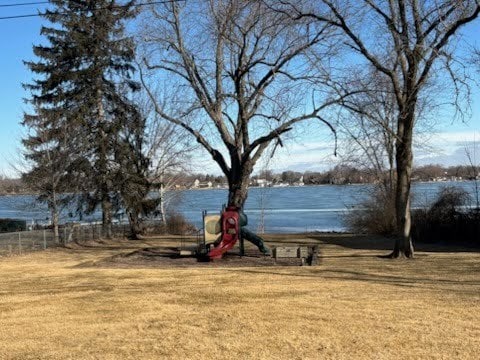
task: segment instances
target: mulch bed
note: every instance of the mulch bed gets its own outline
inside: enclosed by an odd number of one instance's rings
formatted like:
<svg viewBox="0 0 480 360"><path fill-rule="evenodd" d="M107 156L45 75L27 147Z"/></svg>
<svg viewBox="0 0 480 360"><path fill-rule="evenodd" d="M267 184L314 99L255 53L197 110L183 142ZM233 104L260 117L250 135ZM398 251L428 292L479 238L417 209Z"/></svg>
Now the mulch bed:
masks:
<svg viewBox="0 0 480 360"><path fill-rule="evenodd" d="M206 267L210 268L231 267L254 267L277 266L302 266L302 261L298 258L285 258L276 260L270 256L265 256L257 250L251 250L247 249L244 256L241 256L237 249L226 253L222 259L210 261L201 260L193 256L179 256L180 249L175 247L151 247L141 249L125 254L120 254L96 263L97 266L118 267L145 267L166 268L177 267L181 268L194 267Z"/></svg>

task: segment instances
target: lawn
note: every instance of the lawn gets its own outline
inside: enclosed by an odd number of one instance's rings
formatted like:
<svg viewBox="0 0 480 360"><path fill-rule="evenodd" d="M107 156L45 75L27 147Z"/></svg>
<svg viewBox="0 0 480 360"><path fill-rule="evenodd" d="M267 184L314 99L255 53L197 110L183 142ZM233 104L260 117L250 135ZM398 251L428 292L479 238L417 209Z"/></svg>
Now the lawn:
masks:
<svg viewBox="0 0 480 360"><path fill-rule="evenodd" d="M142 247L177 246L179 240L166 238L151 239L138 242L119 241L69 249L56 249L0 259L0 359L7 359L274 359L408 359L478 359L480 352L480 253L448 249L420 247L415 260L389 260L377 258L393 245L384 239L346 235L295 236L266 236L270 244L307 242L320 244L321 264L315 267L214 267L206 265L178 268L131 262L118 264L109 260Z"/></svg>

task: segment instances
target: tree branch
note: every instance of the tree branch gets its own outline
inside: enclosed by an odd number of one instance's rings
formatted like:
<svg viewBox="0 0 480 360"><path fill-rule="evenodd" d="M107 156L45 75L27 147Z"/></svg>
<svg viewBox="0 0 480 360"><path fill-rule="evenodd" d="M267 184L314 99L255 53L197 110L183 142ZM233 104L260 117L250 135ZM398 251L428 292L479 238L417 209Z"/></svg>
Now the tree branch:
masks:
<svg viewBox="0 0 480 360"><path fill-rule="evenodd" d="M148 86L145 81L142 69L139 67L140 80L149 97L153 104L155 112L160 116L166 120L181 127L195 137L198 143L202 145L210 154L212 157L218 164L225 175L228 176L230 169L225 161L224 157L217 149L213 148L200 132L196 130L181 120L171 116L165 113L159 105L153 93Z"/></svg>

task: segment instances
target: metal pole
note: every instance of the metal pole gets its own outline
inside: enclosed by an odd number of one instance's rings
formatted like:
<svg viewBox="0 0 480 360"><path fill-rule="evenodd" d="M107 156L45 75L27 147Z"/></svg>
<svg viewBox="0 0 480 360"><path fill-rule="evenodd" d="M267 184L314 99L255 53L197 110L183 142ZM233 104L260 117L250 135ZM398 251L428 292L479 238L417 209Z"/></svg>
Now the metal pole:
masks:
<svg viewBox="0 0 480 360"><path fill-rule="evenodd" d="M43 245L45 251L47 247L46 236L46 231L44 228L43 233Z"/></svg>
<svg viewBox="0 0 480 360"><path fill-rule="evenodd" d="M245 256L245 253L244 240L242 236L241 235L239 240L240 240L239 244L240 248L240 256Z"/></svg>

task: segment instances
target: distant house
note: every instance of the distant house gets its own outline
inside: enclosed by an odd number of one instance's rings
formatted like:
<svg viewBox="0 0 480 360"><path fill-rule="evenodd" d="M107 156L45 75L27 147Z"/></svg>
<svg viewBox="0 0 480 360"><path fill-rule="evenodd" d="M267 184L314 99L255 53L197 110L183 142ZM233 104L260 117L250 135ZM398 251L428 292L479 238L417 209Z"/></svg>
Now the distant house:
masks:
<svg viewBox="0 0 480 360"><path fill-rule="evenodd" d="M252 184L253 186L264 187L272 186L272 181L271 181L264 179L255 179Z"/></svg>
<svg viewBox="0 0 480 360"><path fill-rule="evenodd" d="M204 182L200 182L200 180L196 179L195 178L194 184L193 182L192 188L212 188L212 184L213 185L211 181Z"/></svg>
<svg viewBox="0 0 480 360"><path fill-rule="evenodd" d="M302 175L299 180L293 183L292 185L295 186L304 186L304 179L303 175Z"/></svg>

